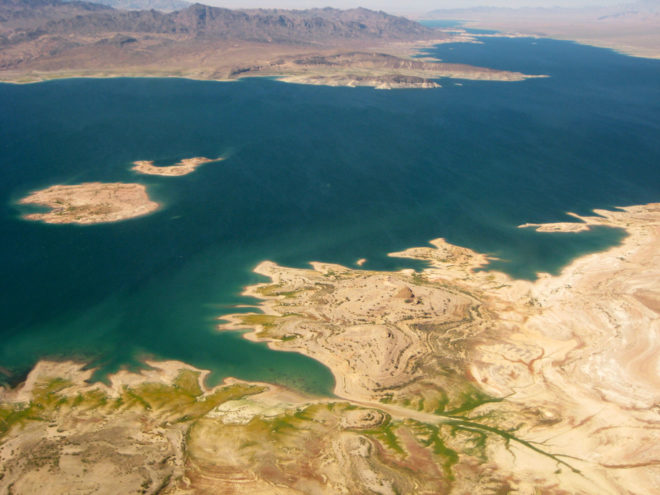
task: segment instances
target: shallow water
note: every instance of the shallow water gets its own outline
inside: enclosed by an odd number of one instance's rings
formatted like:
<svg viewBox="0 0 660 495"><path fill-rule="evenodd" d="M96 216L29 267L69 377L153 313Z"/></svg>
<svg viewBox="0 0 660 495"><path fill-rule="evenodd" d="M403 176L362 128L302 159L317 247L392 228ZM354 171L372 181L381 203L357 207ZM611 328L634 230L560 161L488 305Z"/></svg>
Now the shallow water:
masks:
<svg viewBox="0 0 660 495"><path fill-rule="evenodd" d="M566 213L660 200L660 62L622 56L611 51L551 40L485 39L483 45L442 45L430 51L445 60L552 76L515 83L444 81L441 89L384 91L295 85L257 79L226 83L163 79L62 80L29 85L0 85L0 130L2 263L0 365L18 377L42 357L78 358L100 367L99 376L122 367L138 367L141 358L178 359L213 371L212 382L227 376L272 381L327 395L334 381L326 367L301 355L273 351L240 338L240 334L215 332L216 318L252 301L239 296L242 286L262 280L250 270L265 258L296 267L317 260L349 264L366 257L369 269L396 269L421 264L387 257L386 253L425 243L436 236L501 258L493 266L517 277L533 278L538 271L556 272L577 256L616 244L624 233L604 228L581 234L543 234L515 228L520 223L567 220ZM166 207L151 216L118 223L81 227L24 222L14 202L31 190L55 184L87 181L129 181L147 184L151 195ZM134 175L129 169L133 160L175 161L189 156L221 156L227 160L203 166L191 175L176 178Z"/></svg>

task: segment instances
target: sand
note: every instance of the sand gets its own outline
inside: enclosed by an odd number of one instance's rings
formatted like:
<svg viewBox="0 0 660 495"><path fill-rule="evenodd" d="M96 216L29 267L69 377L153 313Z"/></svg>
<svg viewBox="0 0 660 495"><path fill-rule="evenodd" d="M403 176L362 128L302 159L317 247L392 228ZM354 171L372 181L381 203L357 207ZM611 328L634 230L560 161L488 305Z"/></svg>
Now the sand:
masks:
<svg viewBox="0 0 660 495"><path fill-rule="evenodd" d="M181 176L189 174L193 172L199 167L204 164L223 160L223 158L218 158L195 157L183 159L174 165L164 166L155 166L153 161L135 161L131 170L143 174L149 175L172 176Z"/></svg>
<svg viewBox="0 0 660 495"><path fill-rule="evenodd" d="M578 218L581 222L533 226L545 232L577 232L592 224L626 229L628 236L619 247L577 259L556 277L542 273L536 282L513 280L503 273L473 271L489 263L488 257L435 239L432 247L411 249L391 255L426 260L433 266L420 274L410 271L387 273L355 270L335 265L313 263L311 270L284 268L270 262L261 263L255 271L272 279L272 283L248 288L246 294L264 299L261 316L234 315L221 328L256 327L247 338L268 342L272 348L298 351L327 364L337 379L335 393L348 401L379 408L401 418L409 408L409 417L431 423L430 414L441 420L446 411L461 410L468 416L501 415L497 428L517 427L515 447L489 450L489 458L499 472L511 475L519 488L531 489L540 482L578 493L597 489L599 493L651 492L660 480L658 434L653 424L660 395L659 365L660 249L660 205L654 204L612 211L598 210L596 216ZM555 474L551 466L560 467L554 454L570 463ZM527 442L537 442L546 452L531 452ZM502 402L481 401L475 389Z"/></svg>

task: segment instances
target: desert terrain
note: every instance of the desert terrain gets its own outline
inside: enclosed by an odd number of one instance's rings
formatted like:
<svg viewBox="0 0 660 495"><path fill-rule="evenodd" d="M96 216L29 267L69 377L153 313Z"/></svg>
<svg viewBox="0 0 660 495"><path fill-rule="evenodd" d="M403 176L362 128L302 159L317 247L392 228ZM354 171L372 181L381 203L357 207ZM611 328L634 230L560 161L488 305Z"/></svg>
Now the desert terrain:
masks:
<svg viewBox="0 0 660 495"><path fill-rule="evenodd" d="M329 8L300 11L274 10L237 11L196 4L183 10L166 14L155 11L125 11L83 2L72 4L51 0L32 0L36 5L29 8L19 2L4 0L0 5L0 37L0 81L21 83L71 77L181 77L194 79L228 81L248 77L275 77L291 83L375 87L381 89L438 87L437 78L452 78L506 81L518 81L534 75L463 65L423 61L412 58L420 47L469 39L465 34L428 28L407 19L365 9L339 10Z"/></svg>
<svg viewBox="0 0 660 495"><path fill-rule="evenodd" d="M434 11L423 17L447 20L453 19L463 21L465 27L500 31L500 35L529 36L575 41L584 44L613 49L627 55L660 59L660 10L656 2L641 0L608 7L559 8L484 8L441 10Z"/></svg>
<svg viewBox="0 0 660 495"><path fill-rule="evenodd" d="M110 385L87 383L92 372L75 363L40 363L20 387L2 390L1 487L23 493L56 479L52 494L93 487L97 493L111 493L116 484L145 493L200 493L219 490L234 493L485 493L514 490L523 493L652 493L660 478L657 421L659 348L656 341L660 295L660 204L650 204L580 216L577 224L625 229L628 235L619 246L577 259L556 276L541 274L535 282L515 280L499 272L477 271L488 263L488 257L437 239L429 245L391 255L428 261L425 271L377 272L315 262L310 269L288 268L265 261L255 269L271 281L246 288L246 293L261 300L260 312L223 315L220 330L251 329L245 337L270 343L271 348L305 353L327 365L336 377L335 398L311 397L266 384L231 381L210 390L204 386L204 372L179 363L147 363L152 367L140 373L123 371L110 377ZM567 222L537 227L557 235L578 229Z"/></svg>
<svg viewBox="0 0 660 495"><path fill-rule="evenodd" d="M243 290L257 302L250 308L217 310L217 332L237 332L276 351L298 352L325 365L335 378L334 394L324 398L270 384L228 378L214 388L207 384L208 372L180 362L145 360L143 369L118 371L99 383L85 362L40 360L21 383L0 387L0 491L8 493L119 493L170 494L215 493L286 494L482 494L505 493L654 494L660 485L660 343L660 203L569 215L568 221L543 224L530 219L519 227L557 236L605 227L626 232L620 245L575 259L557 275L540 273L535 281L519 280L489 268L490 256L439 239L389 255L424 262L423 270L375 271L361 258L351 267L310 260L310 268L293 268L263 260L254 270L263 280ZM385 88L438 88L442 78L512 81L544 76L447 63L411 57L421 47L442 42L478 42L463 29L434 30L405 19L365 10L233 11L196 4L176 12L121 11L94 4L53 0L0 0L0 80L24 83L64 77L158 76L229 81L247 77L274 77L293 83ZM89 183L53 186L31 193L19 202L51 210L25 213L24 219L56 224L92 224L125 220L149 214L160 208L141 183ZM657 56L655 37L632 23L616 40L610 29L588 31L584 24L566 32L548 15L540 25L486 14L469 25L506 30L494 36L560 36L643 56ZM166 166L145 159L133 162L135 173L178 177L219 159L194 157ZM621 20L604 17L597 26Z"/></svg>

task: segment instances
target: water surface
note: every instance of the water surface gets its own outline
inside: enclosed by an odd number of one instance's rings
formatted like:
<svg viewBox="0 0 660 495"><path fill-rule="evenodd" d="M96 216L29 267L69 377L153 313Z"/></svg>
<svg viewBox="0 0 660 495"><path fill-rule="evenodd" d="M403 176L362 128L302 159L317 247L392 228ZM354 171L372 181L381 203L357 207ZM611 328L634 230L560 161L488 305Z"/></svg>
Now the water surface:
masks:
<svg viewBox="0 0 660 495"><path fill-rule="evenodd" d="M366 269L397 269L421 264L387 257L386 253L425 243L436 236L501 258L494 268L531 280L540 271L555 273L577 256L619 243L623 233L606 227L579 234L543 234L515 228L523 222L567 221L566 210L587 214L591 210L660 200L660 61L626 57L607 50L550 40L488 38L484 44L441 45L430 52L443 60L552 76L515 83L444 81L441 89L385 91L293 85L262 79L225 83L164 79L61 80L29 85L0 85L0 180L1 283L0 365L17 378L41 358L78 358L102 368L99 374L139 365L141 358L178 359L212 371L215 382L227 376L276 382L327 395L334 383L327 368L299 354L270 351L233 333L216 332L217 317L251 301L240 296L241 288L262 279L250 271L265 258L296 267L315 260L350 264L367 257ZM55 184L87 181L128 181L144 183L165 208L150 216L119 223L82 227L22 222L15 201L32 190ZM187 156L227 156L184 177L135 176L129 169L133 160L176 161Z"/></svg>

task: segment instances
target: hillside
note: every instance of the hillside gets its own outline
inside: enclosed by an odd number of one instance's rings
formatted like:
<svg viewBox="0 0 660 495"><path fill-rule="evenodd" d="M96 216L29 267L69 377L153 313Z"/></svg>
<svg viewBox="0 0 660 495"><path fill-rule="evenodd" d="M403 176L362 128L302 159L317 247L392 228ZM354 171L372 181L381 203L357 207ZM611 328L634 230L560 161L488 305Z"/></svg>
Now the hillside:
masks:
<svg viewBox="0 0 660 495"><path fill-rule="evenodd" d="M229 40L299 43L317 43L344 40L414 40L433 37L433 30L407 19L365 9L338 10L331 8L294 11L278 10L233 10L196 4L182 10L170 13L163 13L153 10L125 11L85 2L63 2L56 0L0 0L0 21L5 38L0 40L3 44L49 36L68 35L98 36L119 32L145 34L181 35L188 37Z"/></svg>
<svg viewBox="0 0 660 495"><path fill-rule="evenodd" d="M93 0L93 3L105 5L116 9L127 10L158 10L164 12L171 12L187 8L191 3L181 0Z"/></svg>
<svg viewBox="0 0 660 495"><path fill-rule="evenodd" d="M453 34L430 28L408 19L361 8L346 10L330 8L303 10L233 10L197 4L168 14L155 10L119 10L97 4L54 0L0 0L0 81L25 82L64 77L103 77L122 76L185 77L199 79L228 80L244 77L277 77L285 81L309 84L363 86L383 88L437 88L436 79L444 77L514 81L526 78L525 74L435 63L420 63L410 59L420 42L426 44L457 39Z"/></svg>

